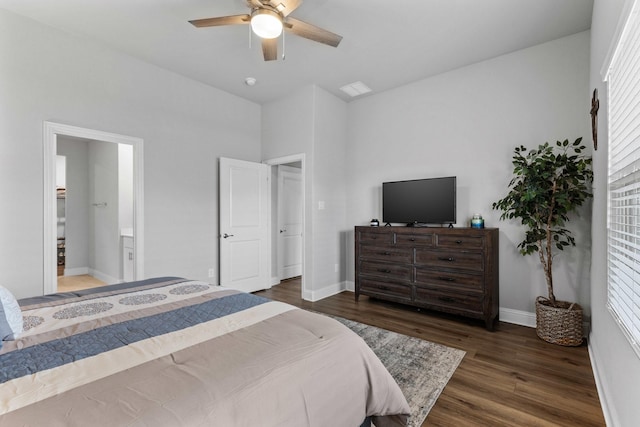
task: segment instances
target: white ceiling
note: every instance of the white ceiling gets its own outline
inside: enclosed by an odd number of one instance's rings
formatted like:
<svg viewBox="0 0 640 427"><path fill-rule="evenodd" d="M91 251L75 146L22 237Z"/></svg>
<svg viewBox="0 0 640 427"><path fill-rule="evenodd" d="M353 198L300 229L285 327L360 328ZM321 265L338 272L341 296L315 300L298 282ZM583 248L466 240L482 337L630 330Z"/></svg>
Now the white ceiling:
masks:
<svg viewBox="0 0 640 427"><path fill-rule="evenodd" d="M279 57L277 61L263 62L260 40L254 37L249 50L249 26L228 26L196 29L187 20L248 13L245 0L0 0L0 7L79 36L95 40L148 62L209 85L261 104L281 97L303 86L315 84L347 101L351 99L338 89L346 84L361 80L376 93L473 63L590 29L593 0L306 0L291 16L344 36L340 46L334 48L289 34L285 38L286 59L282 61L282 39L279 43ZM257 78L256 86L250 87L244 84L246 76Z"/></svg>

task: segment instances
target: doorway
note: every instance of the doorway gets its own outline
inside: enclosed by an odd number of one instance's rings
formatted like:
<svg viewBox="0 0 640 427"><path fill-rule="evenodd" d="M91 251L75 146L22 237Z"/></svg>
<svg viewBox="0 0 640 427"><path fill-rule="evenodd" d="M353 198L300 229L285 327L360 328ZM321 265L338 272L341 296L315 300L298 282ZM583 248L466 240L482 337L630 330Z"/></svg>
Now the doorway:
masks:
<svg viewBox="0 0 640 427"><path fill-rule="evenodd" d="M303 222L302 197L302 176L299 162L275 166L277 178L277 209L275 221L278 227L276 256L277 260L277 277L281 281L302 275L302 237L303 231L302 226Z"/></svg>
<svg viewBox="0 0 640 427"><path fill-rule="evenodd" d="M289 156L267 160L264 163L272 166L272 253L277 255L272 259L272 270L275 274L271 281L274 285L292 277L300 277L300 284L301 298L304 298L306 288L305 271L305 182L305 154L297 154Z"/></svg>
<svg viewBox="0 0 640 427"><path fill-rule="evenodd" d="M107 197L112 197L104 189L105 165L98 161L96 169L89 173L86 180L94 187L88 198L81 202L90 213L90 228L96 228L96 221L105 221L108 207L130 209L131 219L124 221L118 211L117 221L111 223L110 239L109 243L104 241L96 246L101 248L110 247L110 252L117 251L117 256L110 255L111 267L96 267L95 272L103 268L118 272L100 278L107 282L113 283L121 280L125 268L119 265L122 259L123 243L126 239L133 241L129 252L131 264L129 280L138 280L144 277L143 266L143 149L143 139L49 122L44 122L44 249L44 266L43 289L45 294L56 292L59 257L59 246L60 224L58 209L60 192L56 186L58 168L57 164L58 146L68 143L78 144L82 141L95 144L94 155L106 150L112 154L106 156L115 156L117 162L124 153L130 152L131 173L130 182L131 201L118 202ZM65 218L65 238L70 232L68 218ZM68 251L65 255L65 263L71 262ZM103 256L94 251L94 256L97 260ZM123 183L117 182L113 185L122 187ZM104 233L105 227L97 227ZM70 274L82 273L77 270ZM95 233L85 232L90 235ZM112 266L117 262L117 267ZM68 199L67 204L72 200Z"/></svg>

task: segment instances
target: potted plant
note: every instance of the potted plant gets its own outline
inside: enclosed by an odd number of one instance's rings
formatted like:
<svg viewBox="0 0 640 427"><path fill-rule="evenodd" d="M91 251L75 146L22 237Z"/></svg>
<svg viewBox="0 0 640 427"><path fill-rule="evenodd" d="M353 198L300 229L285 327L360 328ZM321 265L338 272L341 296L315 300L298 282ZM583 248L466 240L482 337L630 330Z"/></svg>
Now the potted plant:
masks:
<svg viewBox="0 0 640 427"><path fill-rule="evenodd" d="M580 345L582 341L582 308L577 304L557 300L554 293L553 282L553 260L556 253L576 244L571 232L565 225L569 220L569 214L573 212L591 197L590 184L593 180L592 159L582 153L586 147L582 144L582 137L571 143L567 140L556 142L555 146L547 143L529 151L523 146L516 147L513 159L513 177L509 184L509 193L491 206L502 212L500 219L519 219L527 229L524 240L517 245L522 256L537 253L545 273L548 296L536 298L536 327L537 335L546 341L562 345Z"/></svg>

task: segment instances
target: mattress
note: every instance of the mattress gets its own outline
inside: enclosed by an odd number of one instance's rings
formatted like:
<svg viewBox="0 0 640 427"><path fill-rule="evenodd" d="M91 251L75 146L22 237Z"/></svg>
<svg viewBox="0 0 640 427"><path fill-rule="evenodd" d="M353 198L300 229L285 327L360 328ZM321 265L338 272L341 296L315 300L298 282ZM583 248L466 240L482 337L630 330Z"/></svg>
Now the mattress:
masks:
<svg viewBox="0 0 640 427"><path fill-rule="evenodd" d="M333 319L251 294L178 277L165 277L81 291L20 300L25 330L16 341L5 341L0 353L0 425L95 426L359 426L367 417L378 427L406 425L409 411L407 403L398 386L379 360L359 336Z"/></svg>

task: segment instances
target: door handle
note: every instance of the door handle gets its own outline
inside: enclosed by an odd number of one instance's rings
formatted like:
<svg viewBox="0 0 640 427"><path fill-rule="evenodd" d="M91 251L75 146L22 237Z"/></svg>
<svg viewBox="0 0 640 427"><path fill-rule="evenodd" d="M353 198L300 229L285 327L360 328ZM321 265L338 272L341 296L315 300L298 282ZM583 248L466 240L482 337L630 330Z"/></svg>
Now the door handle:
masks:
<svg viewBox="0 0 640 427"><path fill-rule="evenodd" d="M229 237L233 237L235 235L230 235L226 233L224 233L223 235L223 239L224 237L225 239Z"/></svg>
<svg viewBox="0 0 640 427"><path fill-rule="evenodd" d="M281 228L280 233L286 232L288 230L284 229L282 229Z"/></svg>

